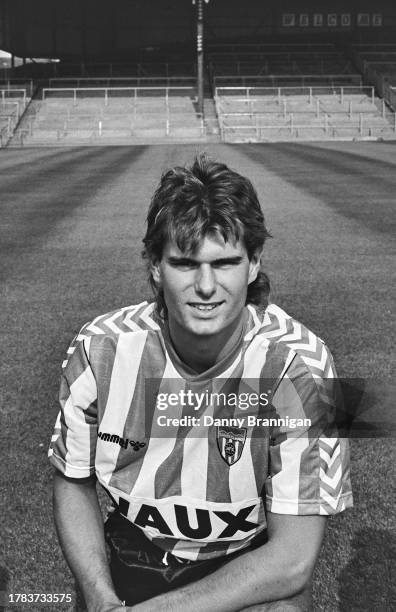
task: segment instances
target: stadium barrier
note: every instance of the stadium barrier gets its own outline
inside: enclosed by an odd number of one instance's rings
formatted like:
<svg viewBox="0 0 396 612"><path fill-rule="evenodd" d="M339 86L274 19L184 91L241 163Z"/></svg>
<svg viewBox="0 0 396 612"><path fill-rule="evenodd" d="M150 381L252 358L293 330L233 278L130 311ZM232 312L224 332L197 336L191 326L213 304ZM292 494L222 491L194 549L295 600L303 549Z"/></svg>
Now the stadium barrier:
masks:
<svg viewBox="0 0 396 612"><path fill-rule="evenodd" d="M77 105L78 94L85 92L87 94L94 94L96 98L97 92L103 92L103 97L105 105L107 105L111 94L115 94L118 93L123 95L130 91L131 93L130 99L136 100L141 93L146 92L150 95L156 95L160 96L163 91L166 103L173 94L180 93L183 91L196 98L196 90L192 87L172 87L162 86L152 87L148 86L146 87L77 87L47 88L42 88L42 100L44 101L47 97L59 95L59 93L64 92L70 93L72 97L74 105ZM90 97L89 95L85 97Z"/></svg>
<svg viewBox="0 0 396 612"><path fill-rule="evenodd" d="M25 89L3 89L0 85L1 103L3 107L6 101L14 101L13 98L18 98L18 103L20 102L23 109L26 107L27 100L26 91Z"/></svg>
<svg viewBox="0 0 396 612"><path fill-rule="evenodd" d="M336 87L343 86L354 86L358 87L363 85L362 76L357 74L320 75L316 74L308 75L298 75L294 74L290 75L262 75L258 74L252 75L243 75L238 74L234 75L213 75L214 90L220 87L231 86L251 87L258 86L282 87L289 85L296 87L323 86Z"/></svg>
<svg viewBox="0 0 396 612"><path fill-rule="evenodd" d="M349 132L351 138L356 137L374 139L381 136L386 129L382 126L365 125L364 118L360 114L358 123L354 125L332 125L327 116L324 117L322 124L318 124L306 123L306 124L295 122L293 116L291 116L289 125L280 125L276 124L266 125L262 125L258 121L253 125L228 125L222 121L220 128L222 140L225 142L229 141L227 133L234 133L237 141L239 138L238 133L245 131L245 138L250 136L249 141L277 140L277 136L285 136L286 139L295 138L312 137L312 132L316 131L318 136L327 139L338 139L340 135L347 136ZM272 131L272 139L267 134Z"/></svg>
<svg viewBox="0 0 396 612"><path fill-rule="evenodd" d="M107 128L103 119L99 119L94 122L95 124L84 130L78 129L70 130L67 119L63 123L63 128L49 129L34 128L34 120L30 121L25 128L18 130L18 141L21 146L25 145L28 137L39 136L44 131L47 136L49 131L55 138L60 145L73 131L74 136L84 133L84 137L93 142L104 137L110 133L110 137L117 138L126 138L133 137L136 131L140 126L139 121L137 124L132 120L123 129ZM167 116L162 123L157 121L154 129L156 133L154 137L160 136L162 132L165 137L172 137L177 130L185 130L185 126L181 125ZM200 136L204 137L206 134L206 127L202 115L199 119L199 128ZM11 131L7 139L12 135L12 129ZM148 133L150 128L145 128ZM149 133L145 135L150 137Z"/></svg>
<svg viewBox="0 0 396 612"><path fill-rule="evenodd" d="M22 78L14 78L10 79L6 78L4 79L0 79L0 88L1 88L7 91L11 91L17 88L21 89L25 89L26 94L30 97L32 96L35 88L33 80L29 80Z"/></svg>
<svg viewBox="0 0 396 612"><path fill-rule="evenodd" d="M174 76L170 77L164 76L151 76L147 77L58 77L48 79L48 89L69 85L69 86L78 88L98 86L112 88L117 87L117 85L135 87L140 87L150 85L158 87L170 87L177 86L178 83L183 83L183 87L188 86L193 87L196 83L196 78L189 76Z"/></svg>
<svg viewBox="0 0 396 612"><path fill-rule="evenodd" d="M165 62L161 61L155 62L142 62L137 61L133 62L100 62L78 63L70 63L56 62L44 64L40 64L40 73L36 75L36 78L43 78L74 77L79 76L83 78L96 77L120 77L124 76L128 77L135 76L139 77L150 76L192 76L196 75L196 65L194 61L176 62ZM39 65L35 65L36 70Z"/></svg>
<svg viewBox="0 0 396 612"><path fill-rule="evenodd" d="M219 86L215 88L215 101L219 102L222 96L226 95L231 97L235 95L240 97L243 100L250 100L257 96L276 96L279 105L282 104L282 100L286 97L292 95L306 96L311 105L315 95L321 95L330 94L338 96L340 103L343 103L348 94L361 94L371 99L371 103L374 104L375 96L375 92L374 87L360 85L358 86L334 86L328 87L322 86L318 87L312 86L270 87L246 86L231 86L223 87Z"/></svg>
<svg viewBox="0 0 396 612"><path fill-rule="evenodd" d="M2 101L0 108L0 113L2 117L15 116L18 120L21 115L21 108L20 101L16 100L15 101L9 100L11 101ZM24 108L22 106L22 111Z"/></svg>

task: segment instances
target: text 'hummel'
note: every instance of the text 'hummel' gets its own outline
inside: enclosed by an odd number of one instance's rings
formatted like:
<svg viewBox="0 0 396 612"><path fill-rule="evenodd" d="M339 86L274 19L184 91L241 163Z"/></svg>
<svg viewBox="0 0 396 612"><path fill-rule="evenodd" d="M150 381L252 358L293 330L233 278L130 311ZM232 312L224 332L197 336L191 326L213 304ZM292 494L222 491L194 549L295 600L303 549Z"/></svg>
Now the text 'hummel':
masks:
<svg viewBox="0 0 396 612"><path fill-rule="evenodd" d="M122 438L115 434L106 433L98 432L98 436L102 441L116 443L114 444L119 444L122 448L127 449L129 444L135 452L146 446L146 443Z"/></svg>

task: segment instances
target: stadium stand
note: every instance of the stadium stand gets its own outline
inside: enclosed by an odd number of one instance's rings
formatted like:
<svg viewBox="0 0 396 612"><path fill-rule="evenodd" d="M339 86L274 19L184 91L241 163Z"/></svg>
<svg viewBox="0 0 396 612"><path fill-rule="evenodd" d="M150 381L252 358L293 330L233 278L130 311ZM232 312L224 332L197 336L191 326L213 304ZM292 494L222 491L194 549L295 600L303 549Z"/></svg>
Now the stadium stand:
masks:
<svg viewBox="0 0 396 612"><path fill-rule="evenodd" d="M376 94L373 87L364 87L361 74L357 74L352 62L342 53L336 51L332 45L305 48L301 44L297 49L292 45L282 50L274 50L275 45L268 47L261 45L254 49L241 44L227 49L223 47L211 53L210 67L222 140L229 142L285 140L386 138L395 140L395 115Z"/></svg>
<svg viewBox="0 0 396 612"><path fill-rule="evenodd" d="M395 116L376 95L373 87L323 87L277 88L241 87L229 88L217 88L215 97L222 139L228 142L284 140L389 138L395 140Z"/></svg>
<svg viewBox="0 0 396 612"><path fill-rule="evenodd" d="M161 57L161 53L150 53L149 61L145 61L144 53L131 62L53 63L45 65L46 80L40 80L40 89L26 107L14 115L4 105L0 124L2 137L0 145L21 146L92 144L133 144L171 142L201 142L222 140L227 142L328 139L395 139L395 93L391 86L396 83L396 64L389 64L396 56L396 46L354 46L349 56L330 43L221 43L211 44L207 53L204 115L198 112L196 89L196 64L188 55L183 63L171 55ZM20 67L25 71L39 69L33 65ZM385 65L389 71L385 74L380 72Z"/></svg>
<svg viewBox="0 0 396 612"><path fill-rule="evenodd" d="M196 110L196 98L195 89L191 87L169 87L163 86L131 87L79 87L51 87L42 89L40 99L33 100L10 143L10 146L55 144L59 145L78 144L124 144L177 141L198 141L205 138L206 130L203 118Z"/></svg>

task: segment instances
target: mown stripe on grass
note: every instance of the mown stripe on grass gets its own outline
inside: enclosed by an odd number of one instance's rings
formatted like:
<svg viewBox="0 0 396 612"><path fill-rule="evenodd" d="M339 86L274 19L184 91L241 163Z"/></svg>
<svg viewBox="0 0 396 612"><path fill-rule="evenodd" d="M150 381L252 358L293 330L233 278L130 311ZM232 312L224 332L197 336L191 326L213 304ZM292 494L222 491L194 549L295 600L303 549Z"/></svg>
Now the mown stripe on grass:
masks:
<svg viewBox="0 0 396 612"><path fill-rule="evenodd" d="M0 179L0 188L2 192L2 203L0 210L2 217L2 229L0 235L0 254L9 258L5 272L11 273L9 265L14 255L39 244L47 235L51 233L56 225L86 203L87 194L91 198L109 183L114 183L143 153L146 147L121 148L111 147L104 147L75 152L66 159L62 157L53 164L50 160L41 168L26 172L23 167L15 175L12 181Z"/></svg>
<svg viewBox="0 0 396 612"><path fill-rule="evenodd" d="M317 146L291 143L293 144L253 145L240 146L240 151L251 160L274 173L287 182L298 188L309 197L315 197L328 207L345 217L354 220L371 231L389 235L393 235L396 229L396 220L394 212L394 195L396 191L396 179L395 164L373 157L366 157L343 150L331 150Z"/></svg>

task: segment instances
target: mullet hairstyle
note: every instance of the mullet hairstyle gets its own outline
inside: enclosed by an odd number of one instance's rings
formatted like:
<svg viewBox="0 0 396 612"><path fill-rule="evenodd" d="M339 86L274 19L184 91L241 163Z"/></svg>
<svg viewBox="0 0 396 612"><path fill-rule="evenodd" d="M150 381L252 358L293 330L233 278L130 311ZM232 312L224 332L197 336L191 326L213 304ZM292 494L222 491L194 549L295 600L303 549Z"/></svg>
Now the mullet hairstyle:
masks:
<svg viewBox="0 0 396 612"><path fill-rule="evenodd" d="M255 252L263 247L265 240L272 235L266 230L264 218L255 189L249 179L228 168L225 164L217 162L202 154L194 159L192 167L176 167L165 172L152 199L147 216L147 231L143 240L144 246L142 255L149 263L162 260L163 250L168 241L174 242L183 253L194 254L206 236L220 234L225 242L242 240L250 261ZM264 272L259 271L257 279L248 285L246 302L267 307L270 287L269 279ZM167 317L167 311L162 290L154 281L150 271L150 283L156 297L158 312Z"/></svg>

